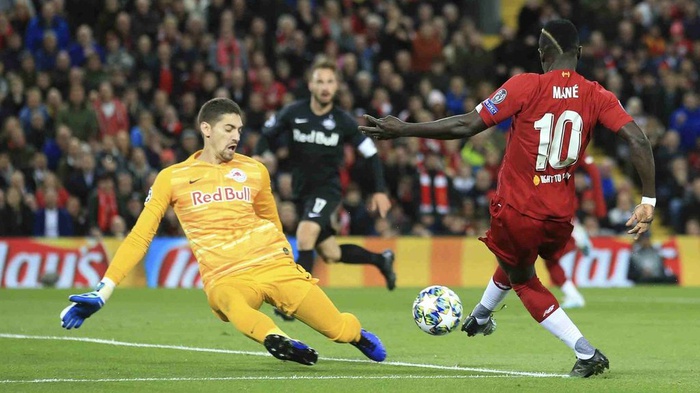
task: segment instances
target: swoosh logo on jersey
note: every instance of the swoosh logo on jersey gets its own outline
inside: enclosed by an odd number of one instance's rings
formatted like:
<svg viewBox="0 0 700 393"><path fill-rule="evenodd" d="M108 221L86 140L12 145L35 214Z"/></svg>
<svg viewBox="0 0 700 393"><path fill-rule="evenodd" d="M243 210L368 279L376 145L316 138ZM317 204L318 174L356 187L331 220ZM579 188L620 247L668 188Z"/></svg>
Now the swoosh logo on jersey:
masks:
<svg viewBox="0 0 700 393"><path fill-rule="evenodd" d="M202 179L203 178L196 178L198 179L190 180L189 179L189 184L192 184Z"/></svg>
<svg viewBox="0 0 700 393"><path fill-rule="evenodd" d="M308 123L309 120L308 119L300 118L295 118L294 121L297 125L298 124Z"/></svg>

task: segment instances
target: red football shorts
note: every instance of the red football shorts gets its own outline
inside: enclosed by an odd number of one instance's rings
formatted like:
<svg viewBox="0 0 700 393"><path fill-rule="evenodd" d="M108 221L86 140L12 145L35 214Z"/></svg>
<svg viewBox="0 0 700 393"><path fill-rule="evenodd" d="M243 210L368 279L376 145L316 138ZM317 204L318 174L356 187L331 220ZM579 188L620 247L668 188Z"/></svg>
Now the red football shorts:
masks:
<svg viewBox="0 0 700 393"><path fill-rule="evenodd" d="M535 264L538 255L545 259L552 259L557 260L565 253L567 244L571 238L573 226L570 222L560 221L548 221L538 220L522 214L507 204L499 197L493 197L490 204L491 225L485 237L480 238L497 257L512 266L525 266Z"/></svg>

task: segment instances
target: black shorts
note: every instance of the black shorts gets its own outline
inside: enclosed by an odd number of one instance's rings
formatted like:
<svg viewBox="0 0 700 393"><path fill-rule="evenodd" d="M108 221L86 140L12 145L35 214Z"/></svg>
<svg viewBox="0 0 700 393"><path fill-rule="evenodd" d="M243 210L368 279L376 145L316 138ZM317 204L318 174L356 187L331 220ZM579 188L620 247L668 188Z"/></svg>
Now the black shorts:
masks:
<svg viewBox="0 0 700 393"><path fill-rule="evenodd" d="M331 192L318 191L305 196L299 200L296 204L299 221L313 221L320 225L321 230L315 244L318 244L336 234L335 226L337 219L337 212L341 202L341 197L339 193Z"/></svg>

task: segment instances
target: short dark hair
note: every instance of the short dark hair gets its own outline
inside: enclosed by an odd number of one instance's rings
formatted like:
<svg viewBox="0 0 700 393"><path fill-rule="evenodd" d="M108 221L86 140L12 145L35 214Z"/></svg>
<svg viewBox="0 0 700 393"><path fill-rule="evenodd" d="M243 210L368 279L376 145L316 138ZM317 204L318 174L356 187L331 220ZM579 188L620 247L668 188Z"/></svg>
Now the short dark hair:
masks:
<svg viewBox="0 0 700 393"><path fill-rule="evenodd" d="M556 19L548 22L542 29L540 39L540 48L544 51L550 50L560 54L577 51L580 45L578 32L573 23L565 19Z"/></svg>
<svg viewBox="0 0 700 393"><path fill-rule="evenodd" d="M206 102L201 108L198 114L197 120L198 124L206 122L212 125L218 122L223 115L232 113L242 116L242 111L239 105L231 99L225 98L215 98Z"/></svg>

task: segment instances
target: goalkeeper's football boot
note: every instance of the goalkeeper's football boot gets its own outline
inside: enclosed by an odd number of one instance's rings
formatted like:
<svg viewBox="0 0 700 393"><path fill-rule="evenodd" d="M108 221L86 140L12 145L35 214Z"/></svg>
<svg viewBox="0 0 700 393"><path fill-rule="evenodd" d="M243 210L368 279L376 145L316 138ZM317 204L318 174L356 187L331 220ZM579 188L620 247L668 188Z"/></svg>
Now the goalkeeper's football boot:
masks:
<svg viewBox="0 0 700 393"><path fill-rule="evenodd" d="M492 334L496 329L497 325L493 317L494 316L489 316L488 320L485 324L481 325L477 322L476 318L470 314L465 321L461 329L462 331L466 332L469 337L474 336L478 334L482 334L485 336Z"/></svg>
<svg viewBox="0 0 700 393"><path fill-rule="evenodd" d="M276 359L293 361L305 365L314 365L318 359L318 355L316 351L300 341L276 334L270 334L265 337L264 344L265 347Z"/></svg>
<svg viewBox="0 0 700 393"><path fill-rule="evenodd" d="M578 359L569 375L575 377L587 378L593 375L597 375L603 373L605 369L609 369L609 361L607 357L598 350L596 349L592 358L586 360Z"/></svg>
<svg viewBox="0 0 700 393"><path fill-rule="evenodd" d="M391 250L386 250L381 254L384 258L384 265L380 266L380 270L386 281L387 287L390 291L395 289L396 285L396 274L393 267L395 256L394 252Z"/></svg>
<svg viewBox="0 0 700 393"><path fill-rule="evenodd" d="M356 342L352 342L351 344L356 347L366 356L370 359L379 362L385 360L386 356L386 351L381 341L377 336L372 333L362 329L361 332L361 336L360 340Z"/></svg>
<svg viewBox="0 0 700 393"><path fill-rule="evenodd" d="M295 317L287 315L282 311L277 308L274 308L274 315L278 317L287 322L290 322L295 320Z"/></svg>

